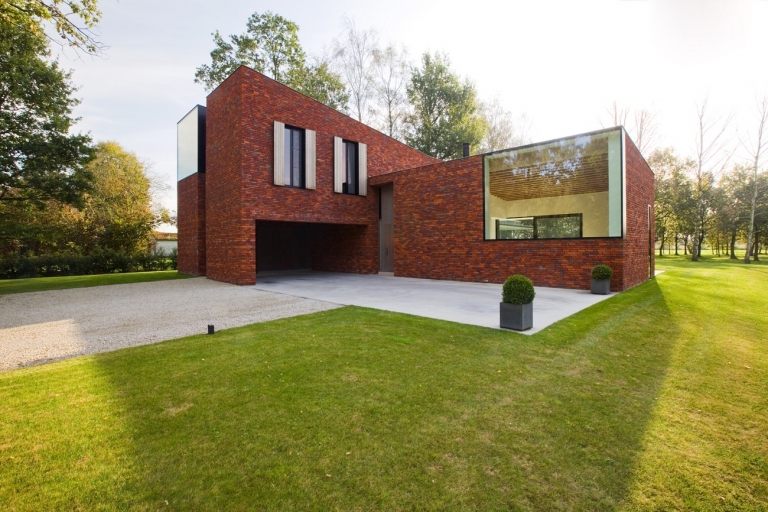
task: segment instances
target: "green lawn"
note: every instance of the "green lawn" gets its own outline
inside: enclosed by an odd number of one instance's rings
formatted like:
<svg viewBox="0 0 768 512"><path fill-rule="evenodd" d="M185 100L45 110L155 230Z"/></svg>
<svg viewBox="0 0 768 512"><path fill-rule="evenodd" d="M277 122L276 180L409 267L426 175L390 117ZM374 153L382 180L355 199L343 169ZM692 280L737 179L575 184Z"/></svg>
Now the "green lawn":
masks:
<svg viewBox="0 0 768 512"><path fill-rule="evenodd" d="M28 278L0 280L0 295L16 293L65 289L117 284L134 283L186 278L190 276L173 271L160 271L104 274L71 276Z"/></svg>
<svg viewBox="0 0 768 512"><path fill-rule="evenodd" d="M768 267L709 260L696 264L666 257L658 265L666 270L657 279L603 302L531 337L360 308L347 308L0 374L0 508L6 510L72 509L135 510L651 510L767 510L768 504Z"/></svg>

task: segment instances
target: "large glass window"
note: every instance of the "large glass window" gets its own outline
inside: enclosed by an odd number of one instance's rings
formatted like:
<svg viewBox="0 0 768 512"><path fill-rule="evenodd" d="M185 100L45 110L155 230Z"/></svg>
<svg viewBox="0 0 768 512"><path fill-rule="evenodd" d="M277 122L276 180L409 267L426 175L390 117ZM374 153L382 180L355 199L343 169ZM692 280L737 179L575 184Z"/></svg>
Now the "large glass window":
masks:
<svg viewBox="0 0 768 512"><path fill-rule="evenodd" d="M344 173L344 181L342 185L342 189L343 193L357 195L359 191L359 170L358 143L344 140L343 143L343 155L344 161L343 165Z"/></svg>
<svg viewBox="0 0 768 512"><path fill-rule="evenodd" d="M539 239L613 237L622 237L622 133L620 129L566 138L556 141L517 148L486 155L484 159L485 215L485 239Z"/></svg>
<svg viewBox="0 0 768 512"><path fill-rule="evenodd" d="M305 132L303 129L289 126L285 126L285 177L284 175L285 185L289 186L305 188Z"/></svg>

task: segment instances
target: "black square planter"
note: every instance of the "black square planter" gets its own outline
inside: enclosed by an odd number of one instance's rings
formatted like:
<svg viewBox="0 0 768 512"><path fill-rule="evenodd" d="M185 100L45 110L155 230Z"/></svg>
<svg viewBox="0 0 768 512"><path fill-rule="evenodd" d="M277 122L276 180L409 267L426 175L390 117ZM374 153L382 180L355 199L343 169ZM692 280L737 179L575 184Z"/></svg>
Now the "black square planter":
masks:
<svg viewBox="0 0 768 512"><path fill-rule="evenodd" d="M598 294L605 295L610 293L610 279L600 280L592 279L591 284L591 294Z"/></svg>
<svg viewBox="0 0 768 512"><path fill-rule="evenodd" d="M502 302L500 305L500 326L503 328L521 331L530 329L532 325L533 307L532 303L524 304L512 304Z"/></svg>

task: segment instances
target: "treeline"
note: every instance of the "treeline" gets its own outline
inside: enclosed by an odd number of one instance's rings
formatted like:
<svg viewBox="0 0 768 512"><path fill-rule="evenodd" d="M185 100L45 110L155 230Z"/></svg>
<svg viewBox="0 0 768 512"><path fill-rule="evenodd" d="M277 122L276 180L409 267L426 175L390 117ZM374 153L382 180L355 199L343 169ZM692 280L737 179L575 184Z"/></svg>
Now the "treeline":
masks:
<svg viewBox="0 0 768 512"><path fill-rule="evenodd" d="M659 255L670 252L689 254L693 260L698 260L706 243L716 255L727 255L732 259L738 259L737 246L743 246L743 262L757 261L768 239L768 172L762 169L764 155L768 147L768 98L763 98L758 106L754 133L740 139L740 148L730 148L726 136L729 122L713 120L707 115L706 101L697 107L697 122L696 153L694 158L682 158L669 148L654 151L649 158L649 163L654 171L656 192L655 213ZM743 162L733 161L739 149Z"/></svg>
<svg viewBox="0 0 768 512"><path fill-rule="evenodd" d="M347 21L345 30L331 45L330 55L319 57L308 57L299 40L299 28L294 22L272 12L258 13L249 16L244 33L222 36L218 31L213 34L214 47L210 54L210 62L197 67L194 80L211 91L240 65L246 65L290 86L295 89L382 131L430 155L444 159L461 157L463 143L469 143L473 151L481 152L510 147L527 142L527 119L523 116L516 117L502 107L498 101L483 102L479 100L473 83L453 72L446 55L426 53L414 64L405 50L392 44L380 44L376 33L370 30L360 30L351 21Z"/></svg>
<svg viewBox="0 0 768 512"><path fill-rule="evenodd" d="M171 219L166 211L152 207L152 184L143 162L114 142L94 143L87 134L73 133L75 118L72 111L77 104L69 73L62 70L50 52L51 34L58 34L60 43L90 54L99 53L101 46L87 31L98 21L100 14L94 0L74 0L58 2L16 0L0 3L0 114L0 277L106 272L175 266L175 258L149 254L152 229L159 223Z"/></svg>
<svg viewBox="0 0 768 512"><path fill-rule="evenodd" d="M658 254L694 254L706 242L716 255L729 255L731 259L739 259L744 257L751 219L752 199L756 185L757 195L754 222L753 240L750 251L753 260L757 260L768 239L768 175L765 171L758 173L756 184L753 180L753 169L745 165L734 165L716 179L712 173L704 175L701 190L697 190L695 175L696 161L676 156L672 149L656 150L649 158L649 163L654 170L656 181L656 203L655 207ZM703 224L699 219L700 211L704 212ZM692 244L700 244L697 248Z"/></svg>

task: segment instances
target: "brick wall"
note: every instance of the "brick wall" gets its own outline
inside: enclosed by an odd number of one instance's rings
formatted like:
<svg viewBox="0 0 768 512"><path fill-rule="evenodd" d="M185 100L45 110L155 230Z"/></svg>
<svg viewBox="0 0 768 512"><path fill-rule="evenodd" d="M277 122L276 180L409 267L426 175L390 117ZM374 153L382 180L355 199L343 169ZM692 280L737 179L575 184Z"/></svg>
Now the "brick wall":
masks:
<svg viewBox="0 0 768 512"><path fill-rule="evenodd" d="M654 204L654 174L640 152L630 138L625 135L625 147L627 210L627 230L624 247L625 272L623 285L624 289L634 286L653 276L654 266L654 250L649 250L650 236L655 237L655 227L652 207L649 225L648 208Z"/></svg>
<svg viewBox="0 0 768 512"><path fill-rule="evenodd" d="M209 278L239 284L251 284L255 282L254 272L255 266L255 223L247 221L243 215L242 194L242 140L244 136L242 109L241 79L229 79L224 81L207 97L206 126L206 271Z"/></svg>
<svg viewBox="0 0 768 512"><path fill-rule="evenodd" d="M180 272L196 275L206 275L205 216L205 173L196 173L178 182L177 187L178 268Z"/></svg>
<svg viewBox="0 0 768 512"><path fill-rule="evenodd" d="M624 275L627 263L623 259L625 240L618 238L583 239L577 240L484 240L483 185L483 170L482 155L466 158L372 178L373 185L392 181L394 189L394 273L400 276L476 281L501 282L510 274L521 273L531 278L536 285L586 289L590 286L591 268L598 263L605 263L613 267L612 290L624 289L637 279L634 269L627 280Z"/></svg>
<svg viewBox="0 0 768 512"><path fill-rule="evenodd" d="M208 96L207 108L207 243L208 277L241 285L255 282L257 221L288 221L351 225L356 227L325 227L329 257L316 259L321 268L375 273L378 268L377 198L371 189L367 197L333 193L333 136L368 144L368 174L372 176L393 170L423 165L436 160L246 67L240 67ZM273 186L273 124L274 120L316 131L316 161L317 189L313 190ZM343 266L329 255L335 254L353 264Z"/></svg>
<svg viewBox="0 0 768 512"><path fill-rule="evenodd" d="M205 236L206 273L213 279L240 284L255 283L257 264L257 242L260 228L268 240L277 236L269 222L308 222L312 268L323 270L373 273L378 270L378 209L376 184L394 183L394 267L395 275L458 280L500 282L513 273L525 273L538 285L577 288L589 288L591 266L602 262L614 267L612 289L623 289L645 280L648 275L648 226L646 205L653 203L653 175L629 138L626 143L628 211L627 239L538 240L534 241L484 241L482 156L446 162L438 161L246 67L241 67L209 95L207 107L207 152ZM317 190L273 186L273 122L277 120L317 132ZM333 139L334 135L368 144L369 189L367 198L333 193ZM180 186L180 242L181 246L181 212L182 190ZM275 255L263 253L262 257L275 261Z"/></svg>

